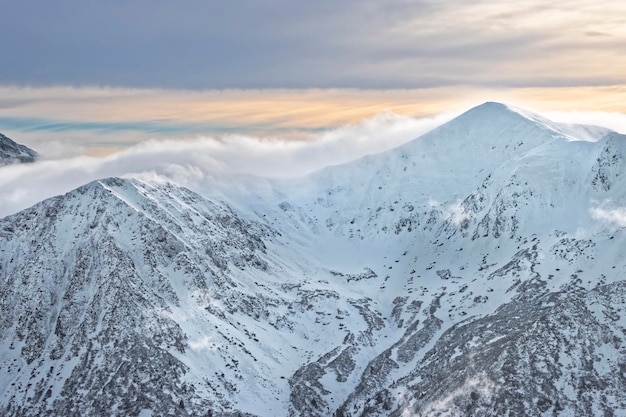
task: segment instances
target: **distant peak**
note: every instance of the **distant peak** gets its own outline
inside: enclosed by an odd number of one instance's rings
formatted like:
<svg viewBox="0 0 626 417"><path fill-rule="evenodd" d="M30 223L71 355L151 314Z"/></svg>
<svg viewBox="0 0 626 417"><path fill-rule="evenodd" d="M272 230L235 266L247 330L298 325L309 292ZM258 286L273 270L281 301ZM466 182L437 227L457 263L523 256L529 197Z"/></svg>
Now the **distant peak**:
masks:
<svg viewBox="0 0 626 417"><path fill-rule="evenodd" d="M552 121L536 112L513 105L497 102L488 101L469 110L459 117L465 120L469 119L476 120L492 120L496 119L505 120L517 120L518 122L523 120L564 135L564 133L561 125Z"/></svg>
<svg viewBox="0 0 626 417"><path fill-rule="evenodd" d="M478 123L491 122L497 120L499 121L514 120L518 121L527 119L536 122L540 116L536 117L528 117L534 113L522 110L510 105L498 102L487 101L466 111L456 118L451 121L453 123Z"/></svg>
<svg viewBox="0 0 626 417"><path fill-rule="evenodd" d="M38 155L35 151L25 146L15 142L6 136L0 133L0 166L21 163L28 163L33 162L37 159Z"/></svg>
<svg viewBox="0 0 626 417"><path fill-rule="evenodd" d="M485 112L494 112L501 113L499 112L510 113L515 113L523 115L522 113L532 113L531 111L523 109L511 104L499 102L491 101L487 101L477 106L470 110Z"/></svg>
<svg viewBox="0 0 626 417"><path fill-rule="evenodd" d="M478 106L475 107L480 108L499 108L503 109L509 107L505 104L500 102L490 101L488 101Z"/></svg>

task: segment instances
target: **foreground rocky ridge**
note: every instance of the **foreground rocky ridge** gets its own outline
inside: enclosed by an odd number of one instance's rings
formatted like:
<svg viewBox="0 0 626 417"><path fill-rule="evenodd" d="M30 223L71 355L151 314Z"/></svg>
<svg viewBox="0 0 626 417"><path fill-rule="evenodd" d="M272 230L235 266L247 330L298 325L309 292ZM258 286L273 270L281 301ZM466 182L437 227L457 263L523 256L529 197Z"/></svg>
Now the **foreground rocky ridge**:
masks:
<svg viewBox="0 0 626 417"><path fill-rule="evenodd" d="M71 415L236 415L379 416L623 415L626 405L626 347L624 234L618 216L626 198L623 179L624 137L600 128L561 126L526 112L488 102L400 148L292 181L274 182L249 194L230 194L226 203L177 186L113 178L97 181L0 221L0 323L0 411L6 416Z"/></svg>

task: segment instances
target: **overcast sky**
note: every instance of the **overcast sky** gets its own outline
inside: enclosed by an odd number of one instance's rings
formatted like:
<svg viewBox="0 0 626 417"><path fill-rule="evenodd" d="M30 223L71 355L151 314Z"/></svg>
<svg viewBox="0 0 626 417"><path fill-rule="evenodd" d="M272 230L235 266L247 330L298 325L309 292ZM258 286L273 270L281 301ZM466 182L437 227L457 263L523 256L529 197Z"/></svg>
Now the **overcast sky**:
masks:
<svg viewBox="0 0 626 417"><path fill-rule="evenodd" d="M622 1L562 0L558 2L532 1L398 0L327 0L305 1L281 0L248 1L232 0L22 0L3 2L0 30L0 78L4 84L41 85L90 85L205 89L310 88L408 89L462 85L489 87L540 87L625 84L626 79L626 3Z"/></svg>

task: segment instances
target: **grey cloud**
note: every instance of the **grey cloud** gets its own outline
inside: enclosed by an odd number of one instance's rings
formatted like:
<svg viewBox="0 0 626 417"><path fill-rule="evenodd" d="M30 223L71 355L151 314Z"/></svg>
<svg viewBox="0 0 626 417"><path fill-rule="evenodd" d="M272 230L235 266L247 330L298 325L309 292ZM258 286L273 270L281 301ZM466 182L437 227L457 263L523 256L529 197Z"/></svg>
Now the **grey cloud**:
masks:
<svg viewBox="0 0 626 417"><path fill-rule="evenodd" d="M608 33L601 32L595 31L586 31L585 34L586 36L591 37L611 37L612 35Z"/></svg>
<svg viewBox="0 0 626 417"><path fill-rule="evenodd" d="M56 1L26 0L3 6L3 23L0 27L0 52L3 56L0 77L4 83L33 84L112 85L145 87L212 88L305 88L309 87L412 88L455 84L508 83L510 77L516 85L535 85L536 79L525 74L522 67L527 60L559 60L549 48L558 44L562 54L577 53L576 44L565 43L558 39L559 28L527 29L521 23L552 10L558 18L560 9L535 3L522 7L509 1L512 12L499 10L482 15L480 7L487 7L494 2L471 3L455 0L437 2L425 0L306 1L274 0L259 2L230 1L116 0L62 0ZM499 65L503 62L518 63L516 74L484 78L481 69ZM560 74L565 83L581 76ZM566 4L575 9L577 4L589 7L583 0ZM487 29L493 26L503 29L495 33Z"/></svg>

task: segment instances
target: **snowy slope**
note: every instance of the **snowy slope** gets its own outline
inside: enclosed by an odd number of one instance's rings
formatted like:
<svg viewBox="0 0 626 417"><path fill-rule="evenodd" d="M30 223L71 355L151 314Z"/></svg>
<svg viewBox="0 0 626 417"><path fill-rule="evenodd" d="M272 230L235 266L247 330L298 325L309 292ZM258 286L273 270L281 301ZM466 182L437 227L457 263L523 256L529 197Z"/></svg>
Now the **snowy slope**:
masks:
<svg viewBox="0 0 626 417"><path fill-rule="evenodd" d="M263 410L265 415L286 413L289 400L288 378L304 360L334 346L336 335L327 334L319 318L339 314L352 321L351 331L359 335L370 328L361 316L367 312L367 302L359 292L346 291L341 295L323 278L331 279L336 276L293 253L274 229L242 219L223 204L211 202L188 190L165 185L152 185L130 180L111 179L94 182L64 196L50 200L1 221L2 287L0 302L5 315L1 330L5 343L0 355L2 403L17 416L56 412L60 415L100 415L105 411L136 414L147 409L178 415L228 412L233 409L253 412Z"/></svg>
<svg viewBox="0 0 626 417"><path fill-rule="evenodd" d="M623 177L626 137L595 127L557 124L526 111L496 103L485 103L419 138L396 149L289 181L257 180L232 191L189 190L172 185L111 178L95 182L0 221L0 349L0 408L2 415L256 415L261 416L456 415L626 415L626 357L624 309L626 194Z"/></svg>

